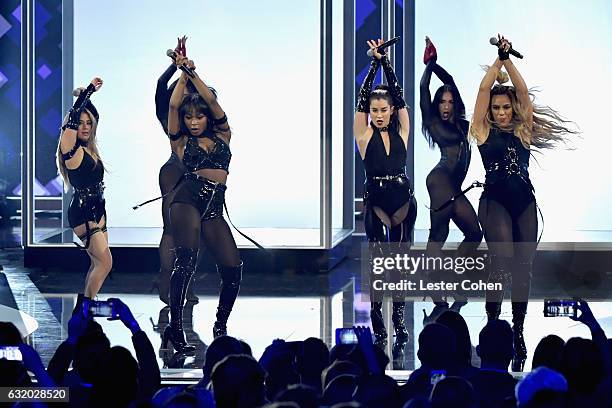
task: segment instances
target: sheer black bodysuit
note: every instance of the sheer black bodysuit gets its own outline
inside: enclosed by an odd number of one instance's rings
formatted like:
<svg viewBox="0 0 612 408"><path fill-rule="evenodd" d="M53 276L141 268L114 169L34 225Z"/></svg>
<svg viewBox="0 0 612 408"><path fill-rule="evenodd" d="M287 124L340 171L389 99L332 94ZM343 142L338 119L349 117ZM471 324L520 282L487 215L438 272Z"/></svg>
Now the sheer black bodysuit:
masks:
<svg viewBox="0 0 612 408"><path fill-rule="evenodd" d="M513 322L522 324L527 308L527 304L530 288L532 264L537 245L537 210L533 187L528 174L530 152L512 132L492 127L486 141L479 147L486 173L485 189L481 196L479 206L479 218L489 250L489 281L494 283L499 282L503 284L503 291L491 291L487 293L487 302L486 307L489 318L499 316L502 300L506 291L511 288Z"/></svg>
<svg viewBox="0 0 612 408"><path fill-rule="evenodd" d="M471 152L467 136L469 124L465 117L465 109L458 90L452 77L433 60L429 60L420 83L420 106L422 115L423 127L431 145L437 145L441 153L440 160L427 176L426 183L430 199L430 219L431 223L428 246L428 253L439 251L448 237L450 220L452 219L465 237L459 249L460 253L468 252L477 247L482 238L482 234L475 211L465 196L460 195L461 188L469 167L471 156ZM432 73L436 74L446 87L452 88L455 124L441 119L438 106L433 105L429 88ZM450 205L443 206L449 200L460 194Z"/></svg>
<svg viewBox="0 0 612 408"><path fill-rule="evenodd" d="M172 150L170 156L160 169L158 178L160 190L162 195L162 209L163 231L159 247L160 261L160 275L163 282L159 282L160 296L167 300L167 294L162 294L161 292L167 293L167 287L174 261L174 240L172 235L170 219L170 207L173 197L173 190L182 176L186 173L186 169L178 155ZM155 99L156 115L166 135L168 133L167 128L170 97L171 93L168 88L168 82L177 69L175 65L171 64L158 79L155 94Z"/></svg>

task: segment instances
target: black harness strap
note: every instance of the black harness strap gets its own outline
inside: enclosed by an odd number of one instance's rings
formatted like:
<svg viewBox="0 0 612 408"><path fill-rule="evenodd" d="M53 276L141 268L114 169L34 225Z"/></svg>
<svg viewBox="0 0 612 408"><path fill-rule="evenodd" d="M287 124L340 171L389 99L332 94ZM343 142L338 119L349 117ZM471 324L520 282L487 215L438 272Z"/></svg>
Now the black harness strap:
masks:
<svg viewBox="0 0 612 408"><path fill-rule="evenodd" d="M265 248L254 240L242 232L235 226L231 220L226 203L224 202L224 208L227 215L228 220L233 228L242 236L256 246L257 248L266 252L269 252Z"/></svg>
<svg viewBox="0 0 612 408"><path fill-rule="evenodd" d="M459 193L455 195L444 203L439 207L435 209L431 209L432 211L437 212L441 211L449 206L457 199L463 196L472 189L476 187L484 187L485 183L480 182L478 181L474 181L469 187L463 190Z"/></svg>

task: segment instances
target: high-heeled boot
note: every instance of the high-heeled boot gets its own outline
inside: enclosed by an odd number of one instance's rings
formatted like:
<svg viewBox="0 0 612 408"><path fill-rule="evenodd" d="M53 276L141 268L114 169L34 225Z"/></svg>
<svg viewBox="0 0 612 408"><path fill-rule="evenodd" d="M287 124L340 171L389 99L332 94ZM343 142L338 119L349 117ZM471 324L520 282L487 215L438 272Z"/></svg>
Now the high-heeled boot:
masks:
<svg viewBox="0 0 612 408"><path fill-rule="evenodd" d="M217 265L217 270L221 278L219 302L216 314L216 320L213 326L213 334L214 338L221 336L227 335L227 322L232 310L239 291L242 277L243 264L242 262L237 266L225 266Z"/></svg>
<svg viewBox="0 0 612 408"><path fill-rule="evenodd" d="M200 303L199 302L199 298L195 293L194 289L195 283L195 273L190 280L188 284L186 296L186 302L196 304Z"/></svg>
<svg viewBox="0 0 612 408"><path fill-rule="evenodd" d="M499 317L501 313L501 302L486 302L485 307L486 311L487 319L488 322L499 319Z"/></svg>
<svg viewBox="0 0 612 408"><path fill-rule="evenodd" d="M151 292L153 292L156 288L159 294L159 298L164 304L169 305L170 301L169 297L170 285L170 278L171 274L166 274L161 269L157 276L153 279L152 283ZM194 289L195 273L194 276L190 279L186 295L186 302L190 303L199 304L199 298L195 294Z"/></svg>
<svg viewBox="0 0 612 408"><path fill-rule="evenodd" d="M408 333L405 326L404 315L405 302L393 302L392 321L393 322L396 339L396 341L401 342L408 340Z"/></svg>
<svg viewBox="0 0 612 408"><path fill-rule="evenodd" d="M486 303L485 307L488 321L497 320L501 313L501 305L506 291L510 289L511 276L511 272L508 267L509 263L509 258L496 255L490 255L488 261L488 283L501 284L501 290L490 290L486 292Z"/></svg>
<svg viewBox="0 0 612 408"><path fill-rule="evenodd" d="M152 284L151 292L156 289L158 290L159 294L159 298L164 304L169 305L170 276L166 276L160 271L157 277L154 278ZM186 295L186 302L190 303L199 304L199 297L195 293L193 288L195 279L195 274L189 282Z"/></svg>
<svg viewBox="0 0 612 408"><path fill-rule="evenodd" d="M372 325L372 329L375 337L375 344L384 347L387 342L387 332L385 327L383 318L382 313L382 302L371 302L370 316Z"/></svg>
<svg viewBox="0 0 612 408"><path fill-rule="evenodd" d="M514 354L512 362L512 371L522 373L527 356L527 350L524 338L524 324L527 308L527 302L513 302L512 305L513 336L514 350Z"/></svg>
<svg viewBox="0 0 612 408"><path fill-rule="evenodd" d="M195 272L195 268L197 260L198 249L178 247L175 250L176 257L172 274L170 281L170 313L171 321L164 331L162 342L162 348L166 348L169 340L177 352L185 353L194 351L195 347L187 343L183 329L183 311L188 283Z"/></svg>

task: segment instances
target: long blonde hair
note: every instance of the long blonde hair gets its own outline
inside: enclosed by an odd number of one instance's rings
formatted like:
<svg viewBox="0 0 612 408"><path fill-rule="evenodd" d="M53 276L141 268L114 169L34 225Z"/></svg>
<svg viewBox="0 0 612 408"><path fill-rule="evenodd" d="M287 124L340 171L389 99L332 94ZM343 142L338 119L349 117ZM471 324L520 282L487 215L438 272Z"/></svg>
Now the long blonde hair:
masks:
<svg viewBox="0 0 612 408"><path fill-rule="evenodd" d="M97 125L97 121L91 111L85 109L84 111L89 117L92 123L89 140L88 140L86 146L92 157L96 162L95 166L103 165L99 152L96 135ZM56 153L56 164L58 171L64 182L65 191L68 191L70 184L67 173L67 169L63 160L62 161L61 142L61 137L58 141ZM64 119L63 124L67 123L69 114L67 114ZM77 143L79 142L78 135L77 136Z"/></svg>
<svg viewBox="0 0 612 408"><path fill-rule="evenodd" d="M533 121L531 130L527 123L527 108L520 103L516 95L516 89L512 86L502 85L509 80L508 74L500 69L495 80L499 83L494 85L490 92L489 106L487 110L485 130L485 134L488 134L492 126L496 125L490 108L493 97L499 95L507 95L510 99L513 111L511 124L514 130L514 135L519 138L524 147L528 149L532 147L540 149L551 148L561 143L567 143L569 135L578 135L580 132L574 129L575 125L573 122L566 120L555 110L548 106L535 104L535 92L533 88L529 90L529 96L532 102L533 108Z"/></svg>

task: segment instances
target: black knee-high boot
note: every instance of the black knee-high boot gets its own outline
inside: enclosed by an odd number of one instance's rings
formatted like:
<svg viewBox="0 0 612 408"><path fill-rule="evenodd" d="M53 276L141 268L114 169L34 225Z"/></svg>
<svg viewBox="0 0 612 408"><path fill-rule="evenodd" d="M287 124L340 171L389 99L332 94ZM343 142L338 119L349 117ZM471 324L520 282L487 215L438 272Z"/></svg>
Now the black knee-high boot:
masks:
<svg viewBox="0 0 612 408"><path fill-rule="evenodd" d="M157 287L159 294L159 299L168 306L170 302L169 298L170 284L170 276L165 274L160 270L160 272L156 278L154 278L152 285L153 289ZM195 274L190 280L187 288L186 299L187 302L196 304L199 303L199 299L194 290L194 286Z"/></svg>
<svg viewBox="0 0 612 408"><path fill-rule="evenodd" d="M514 354L512 362L512 371L519 372L523 371L524 366L527 356L527 351L525 343L523 331L524 327L524 322L527 310L527 302L513 302L512 305L513 338L514 350Z"/></svg>
<svg viewBox="0 0 612 408"><path fill-rule="evenodd" d="M370 316L372 328L372 331L375 337L375 344L383 348L387 343L387 334L382 313L382 301L384 296L384 292L375 291L373 285L374 280L378 278L374 271L374 262L375 258L385 257L385 252L381 240L385 239L384 233L377 237L372 237L370 233L368 237L370 241L369 244L368 264L370 307ZM371 216L373 216L373 211L372 212Z"/></svg>
<svg viewBox="0 0 612 408"><path fill-rule="evenodd" d="M488 321L495 320L499 318L501 311L501 305L506 291L510 285L510 275L511 273L508 267L509 262L509 258L496 255L491 255L489 258L489 277L488 282L496 284L499 283L502 285L502 290L495 290L487 291L486 296L486 303L485 307Z"/></svg>
<svg viewBox="0 0 612 408"><path fill-rule="evenodd" d="M370 315L372 327L375 337L375 341L377 345L382 346L386 345L387 341L387 332L385 327L383 318L382 313L382 302L380 301L376 302L372 301L371 304Z"/></svg>
<svg viewBox="0 0 612 408"><path fill-rule="evenodd" d="M393 305L392 320L393 322L396 339L397 342L405 342L408 338L408 333L405 326L404 317L405 301L397 302L393 301Z"/></svg>
<svg viewBox="0 0 612 408"><path fill-rule="evenodd" d="M170 314L171 318L170 325L165 329L162 344L162 348L167 348L168 341L172 342L174 349L178 352L193 352L196 348L186 342L183 329L183 310L188 284L195 271L198 253L198 249L178 247L174 249L176 257L172 274L170 281Z"/></svg>
<svg viewBox="0 0 612 408"><path fill-rule="evenodd" d="M519 261L513 263L512 278L512 311L514 350L514 356L512 362L512 370L516 372L523 371L524 366L527 356L527 350L524 338L524 322L527 311L528 299L530 288L532 261Z"/></svg>
<svg viewBox="0 0 612 408"><path fill-rule="evenodd" d="M170 282L172 271L172 269L168 269L161 266L158 275L153 279L151 292L152 290L157 289L159 293L159 299L164 303L168 305L170 304ZM199 303L199 299L194 291L194 287L195 273L190 280L187 288L186 299L187 302L196 304Z"/></svg>
<svg viewBox="0 0 612 408"><path fill-rule="evenodd" d="M242 262L237 266L226 266L216 265L221 278L219 301L216 316L216 320L213 327L213 334L214 338L225 335L227 335L227 322L232 310L239 291L242 277L243 264Z"/></svg>

